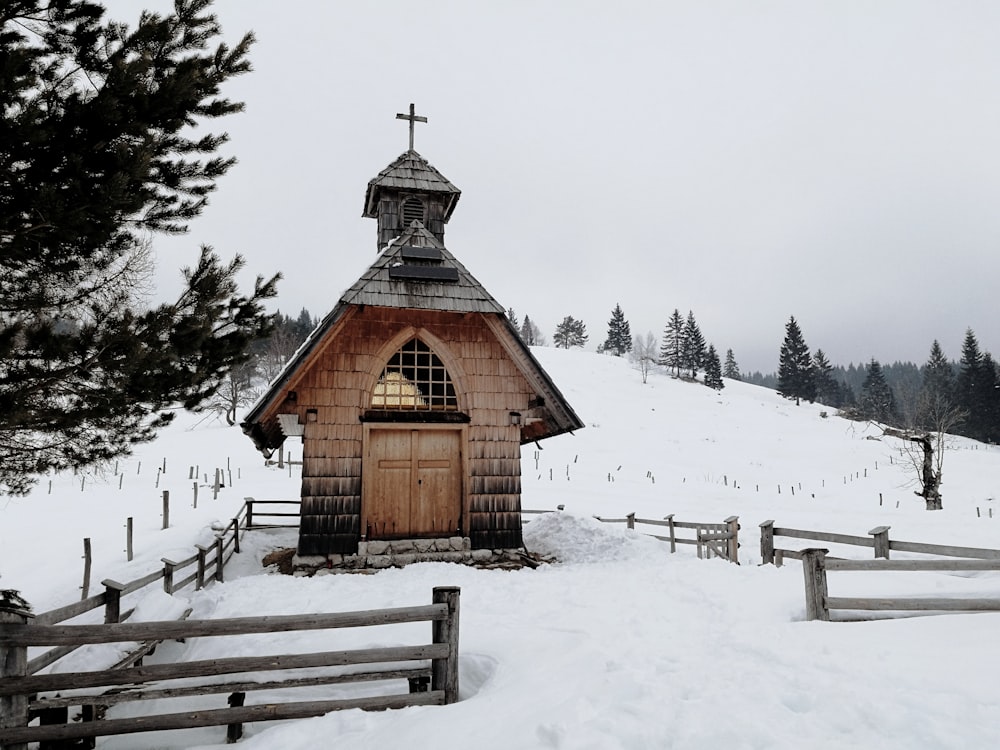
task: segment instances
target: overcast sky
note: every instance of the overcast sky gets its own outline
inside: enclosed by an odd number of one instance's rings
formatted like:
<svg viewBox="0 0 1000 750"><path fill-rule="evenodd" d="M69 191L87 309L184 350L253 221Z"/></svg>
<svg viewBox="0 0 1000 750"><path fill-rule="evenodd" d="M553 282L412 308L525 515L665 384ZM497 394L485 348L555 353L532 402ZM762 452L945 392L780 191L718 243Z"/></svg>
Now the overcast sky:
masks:
<svg viewBox="0 0 1000 750"><path fill-rule="evenodd" d="M445 235L446 245L502 304L532 318L548 339L567 314L585 321L592 349L604 340L612 307L620 302L634 334L651 331L658 339L673 308L693 311L707 340L723 354L731 347L742 370L775 371L787 318L794 314L812 351L821 347L834 364L926 359L934 338L957 360L966 328L974 329L983 348L1000 355L996 292L1000 259L1000 2L857 1L521 2L216 0L215 9L229 38L251 29L259 37L251 55L255 70L226 88L248 108L223 124L233 138L226 151L239 159L185 239L156 240L163 290L195 258L199 244L211 244L224 256L243 253L252 275L283 272L277 307L294 316L302 307L321 317L375 259L376 222L361 217L366 183L407 148L407 123L394 119L413 102L430 123L417 126L415 148L463 192ZM114 17L133 21L139 8L166 9L169 0L109 0Z"/></svg>

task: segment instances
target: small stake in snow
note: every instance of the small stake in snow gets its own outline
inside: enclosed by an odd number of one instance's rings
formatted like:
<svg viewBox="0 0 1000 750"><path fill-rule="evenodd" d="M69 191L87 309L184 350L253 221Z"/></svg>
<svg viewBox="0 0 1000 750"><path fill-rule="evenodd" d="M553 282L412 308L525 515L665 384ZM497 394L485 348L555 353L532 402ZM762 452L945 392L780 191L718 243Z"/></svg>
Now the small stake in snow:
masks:
<svg viewBox="0 0 1000 750"><path fill-rule="evenodd" d="M169 526L169 490L164 490L162 494L162 529L167 529Z"/></svg>
<svg viewBox="0 0 1000 750"><path fill-rule="evenodd" d="M126 549L127 561L133 561L133 517L128 517L126 524Z"/></svg>

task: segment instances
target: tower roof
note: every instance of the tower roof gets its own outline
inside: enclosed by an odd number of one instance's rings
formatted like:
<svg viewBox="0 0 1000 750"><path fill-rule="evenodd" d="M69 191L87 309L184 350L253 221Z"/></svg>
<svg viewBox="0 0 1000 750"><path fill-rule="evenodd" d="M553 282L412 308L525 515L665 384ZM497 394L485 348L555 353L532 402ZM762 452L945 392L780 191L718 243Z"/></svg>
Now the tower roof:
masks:
<svg viewBox="0 0 1000 750"><path fill-rule="evenodd" d="M446 195L444 221L449 219L461 194L460 190L448 180L434 167L415 150L410 149L402 154L369 182L366 192L363 217L377 218L379 192L386 190L420 193L436 193Z"/></svg>

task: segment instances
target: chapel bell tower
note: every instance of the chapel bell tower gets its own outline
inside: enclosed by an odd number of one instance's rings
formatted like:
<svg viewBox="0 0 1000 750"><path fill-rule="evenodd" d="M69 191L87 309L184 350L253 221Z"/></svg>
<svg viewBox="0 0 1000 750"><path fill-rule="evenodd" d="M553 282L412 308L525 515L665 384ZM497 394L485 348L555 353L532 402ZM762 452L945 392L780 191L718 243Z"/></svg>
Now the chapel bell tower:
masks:
<svg viewBox="0 0 1000 750"><path fill-rule="evenodd" d="M408 114L396 114L397 119L409 120L409 149L370 181L367 188L363 216L378 219L377 251L381 251L390 241L399 236L416 220L443 243L445 225L449 220L461 194L460 190L456 187L414 150L414 126L416 122L427 122L427 117L416 116L411 102Z"/></svg>

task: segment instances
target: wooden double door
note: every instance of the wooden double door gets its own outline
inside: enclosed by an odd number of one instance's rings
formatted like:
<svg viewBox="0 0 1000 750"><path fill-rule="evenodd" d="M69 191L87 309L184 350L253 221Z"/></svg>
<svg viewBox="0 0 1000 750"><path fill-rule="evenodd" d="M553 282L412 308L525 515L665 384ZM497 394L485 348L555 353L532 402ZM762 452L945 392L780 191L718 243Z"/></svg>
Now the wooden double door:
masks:
<svg viewBox="0 0 1000 750"><path fill-rule="evenodd" d="M368 539L391 539L452 536L461 533L463 463L462 456L463 432L460 428L444 428L433 426L395 424L391 426L369 426L365 432L362 487L362 528Z"/></svg>

